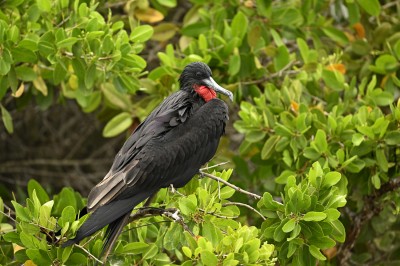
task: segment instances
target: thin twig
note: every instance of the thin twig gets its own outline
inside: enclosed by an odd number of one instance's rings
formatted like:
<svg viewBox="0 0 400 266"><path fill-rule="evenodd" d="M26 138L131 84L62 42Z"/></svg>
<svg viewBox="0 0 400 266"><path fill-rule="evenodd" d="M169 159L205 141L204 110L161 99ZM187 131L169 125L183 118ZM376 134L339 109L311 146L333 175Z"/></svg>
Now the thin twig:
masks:
<svg viewBox="0 0 400 266"><path fill-rule="evenodd" d="M239 83L243 85L248 85L259 84L265 82L274 78L281 77L284 75L292 75L297 74L301 71L299 70L286 70L288 69L297 62L295 61L290 61L285 67L279 71L271 74L272 75L265 76L262 78L257 80L245 81Z"/></svg>
<svg viewBox="0 0 400 266"><path fill-rule="evenodd" d="M261 213L251 206L250 205L238 202L229 202L222 204L223 207L228 206L232 206L232 205L245 207L253 211L259 215L265 222L266 218L266 217L261 214Z"/></svg>
<svg viewBox="0 0 400 266"><path fill-rule="evenodd" d="M214 212L209 212L201 208L199 208L200 211L206 214L212 215L219 218L226 219L235 219L239 217L237 216L226 216L219 214L218 214Z"/></svg>
<svg viewBox="0 0 400 266"><path fill-rule="evenodd" d="M4 215L6 217L16 223L17 221L8 214L2 211L0 211L0 214Z"/></svg>
<svg viewBox="0 0 400 266"><path fill-rule="evenodd" d="M200 170L200 172L199 170L200 175L206 176L212 179L222 183L230 187L239 192L250 196L256 199L260 199L262 198L260 195L247 191L236 186L218 177L208 173L206 173Z"/></svg>
<svg viewBox="0 0 400 266"><path fill-rule="evenodd" d="M128 221L128 223L130 223L136 220L140 219L144 217L159 216L164 216L174 221L179 223L183 228L186 231L194 237L196 236L194 234L190 229L184 222L183 217L179 214L179 210L174 208L165 209L161 208L149 207L144 207L139 209L138 210L138 211L131 215Z"/></svg>
<svg viewBox="0 0 400 266"><path fill-rule="evenodd" d="M83 251L90 257L96 261L96 262L101 264L102 265L105 263L97 258L82 246L81 246L78 244L74 244L75 246L79 248Z"/></svg>
<svg viewBox="0 0 400 266"><path fill-rule="evenodd" d="M229 163L228 161L226 162L221 162L221 163L210 166L205 167L200 169L202 171L203 171L215 168L226 164Z"/></svg>

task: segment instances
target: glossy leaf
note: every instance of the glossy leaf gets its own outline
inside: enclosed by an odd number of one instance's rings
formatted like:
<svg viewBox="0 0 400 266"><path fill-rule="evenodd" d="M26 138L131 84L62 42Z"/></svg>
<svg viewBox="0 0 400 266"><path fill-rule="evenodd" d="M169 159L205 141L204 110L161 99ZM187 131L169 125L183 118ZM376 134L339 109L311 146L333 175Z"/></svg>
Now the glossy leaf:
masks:
<svg viewBox="0 0 400 266"><path fill-rule="evenodd" d="M123 112L112 118L106 125L103 130L103 136L106 137L113 137L121 133L129 128L133 121L131 116L128 112Z"/></svg>

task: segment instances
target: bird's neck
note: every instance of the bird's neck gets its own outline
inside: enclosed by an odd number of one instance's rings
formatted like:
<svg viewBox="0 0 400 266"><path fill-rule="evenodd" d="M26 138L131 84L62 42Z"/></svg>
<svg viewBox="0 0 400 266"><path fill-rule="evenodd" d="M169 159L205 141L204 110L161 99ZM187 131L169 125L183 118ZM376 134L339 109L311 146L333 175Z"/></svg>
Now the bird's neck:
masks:
<svg viewBox="0 0 400 266"><path fill-rule="evenodd" d="M215 98L216 98L216 93L213 89L209 88L208 87L203 85L199 86L200 85L194 85L193 88L196 93L202 98L203 98L205 102L207 102Z"/></svg>

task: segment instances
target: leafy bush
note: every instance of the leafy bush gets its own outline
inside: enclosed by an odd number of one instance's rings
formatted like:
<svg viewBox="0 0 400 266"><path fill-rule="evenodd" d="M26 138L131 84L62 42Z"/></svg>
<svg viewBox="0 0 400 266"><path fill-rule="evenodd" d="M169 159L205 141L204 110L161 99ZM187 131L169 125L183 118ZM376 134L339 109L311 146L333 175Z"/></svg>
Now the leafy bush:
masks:
<svg viewBox="0 0 400 266"><path fill-rule="evenodd" d="M231 115L235 129L244 136L238 144L237 134L228 130L232 146L223 140L221 150L235 150L229 147L239 147L238 151L219 153L217 160L228 159L236 169L231 181L243 188L264 195L255 201L226 187L207 179L195 180L179 191L186 196L160 192L153 207L180 208L183 219L195 234L203 236L195 240L176 223L166 224L164 218L157 216L134 221L121 237L112 257L114 261L132 261L153 264L183 263L190 264L257 264L274 263L275 256L282 265L338 264L395 263L399 261L398 231L400 198L396 192L400 185L399 172L400 121L399 80L400 41L398 13L400 8L397 2L387 0L327 1L222 1L192 0L190 5L170 1L152 0L128 1L122 10L117 2L103 3L76 1L24 1L3 2L0 17L0 95L2 118L9 133L13 131L11 112L17 110L33 99L43 109L66 99L74 99L85 112L97 112L100 120L107 122L102 135L110 137L125 131L137 120L141 120L167 95L178 88L177 79L183 67L191 61L204 61L210 65L217 80L235 93L235 102L240 105L239 116ZM31 182L26 207L14 203L18 224L16 231L4 235L6 262L22 263L30 259L38 264L57 261L69 264L94 261L79 247L64 249L49 244L56 240L53 235L71 237L81 222L75 221L75 216L84 204L82 198L66 188L51 202L40 187ZM99 255L101 245L100 236L84 243L86 250L95 256ZM239 209L227 200L244 203L248 208ZM1 226L1 231L15 229L9 221ZM148 66L154 58L156 54L156 67Z"/></svg>
<svg viewBox="0 0 400 266"><path fill-rule="evenodd" d="M244 225L232 219L241 215L238 207L228 200L236 191L213 180L205 179L193 179L185 188L179 189L179 193L170 193L166 188L159 192L151 208L163 208L180 210L183 221L188 231L184 231L179 223L175 223L161 216L140 219L131 223L118 242L109 260L112 262L147 265L166 265L172 263L182 265L216 265L220 263L226 265L251 264L274 265L274 246L260 239L260 232L256 227ZM75 265L93 264L100 254L102 245L102 233L88 239L79 246L72 246L64 248L59 247L66 239L72 237L86 216L76 220L76 216L84 205L85 201L80 195L69 188L65 188L51 200L43 188L36 181L31 180L28 185L29 198L27 198L25 207L14 201L12 202L15 212L15 227L10 223L2 223L1 230L3 256L0 263L4 264L11 263L24 264L33 263L39 265L52 265L56 264ZM228 180L232 172L231 170L215 174L224 180ZM4 205L1 205L2 218L11 217L4 212Z"/></svg>

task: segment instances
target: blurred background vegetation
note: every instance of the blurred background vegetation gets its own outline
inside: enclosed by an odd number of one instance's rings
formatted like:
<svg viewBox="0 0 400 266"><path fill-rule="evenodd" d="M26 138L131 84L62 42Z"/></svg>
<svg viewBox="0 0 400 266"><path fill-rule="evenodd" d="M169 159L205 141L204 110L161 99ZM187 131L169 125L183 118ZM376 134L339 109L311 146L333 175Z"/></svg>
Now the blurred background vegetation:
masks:
<svg viewBox="0 0 400 266"><path fill-rule="evenodd" d="M3 124L0 128L0 196L7 204L13 199L25 206L25 198L34 199L34 188L39 197L38 209L59 192L73 196L67 186L85 195L107 172L117 151L128 136L159 102L178 88L178 77L185 65L194 61L204 61L211 67L215 81L235 93L235 101L230 106L230 119L226 134L212 163L229 162L217 169L233 168L231 183L263 196L260 201L232 191L223 199L210 184L196 180L181 191L192 200L182 204L178 196L161 197L154 203L179 207L196 206L182 214L194 225L207 221L211 223L197 230L212 244L202 244L208 255L194 254L198 244L190 246L184 236L173 244L158 243L159 236L172 228L170 224L153 226L153 234L143 233L129 237L130 241L141 237L155 244L133 248L123 241L117 255L135 251L134 261L148 264L193 263L212 265L215 261L232 265L230 251L239 263L274 263L272 257L277 257L280 264L310 265L316 262L337 265L397 265L400 261L399 185L400 121L399 81L400 41L400 2L393 0L292 0L286 1L246 0L133 0L129 1L12 0L0 2L0 105ZM237 224L221 225L215 234L206 233L216 224L212 217L195 220L205 201L216 200L222 207L227 199L248 204L259 210L263 217L248 208L225 211L236 218ZM30 259L39 265L53 263L51 253L62 263L82 262L84 253L63 253L56 248L48 253L23 252L0 263L18 263ZM229 228L235 228L238 240L241 233L251 236L244 239L257 247L258 257L240 248L230 250L216 247ZM56 208L50 214L59 218L67 204L54 197ZM76 194L79 202L73 206L74 212L58 226L65 229L66 223L83 205L84 199ZM199 184L208 188L207 197L203 200L193 186ZM27 247L15 234L3 240ZM36 185L27 186L30 179L36 179L45 190ZM38 247L34 242L31 249L46 251L46 245ZM100 244L94 244L88 249L95 254ZM266 242L273 244L275 249L261 244ZM66 227L72 235L76 228ZM11 221L0 216L4 224ZM24 231L22 225L16 232Z"/></svg>

